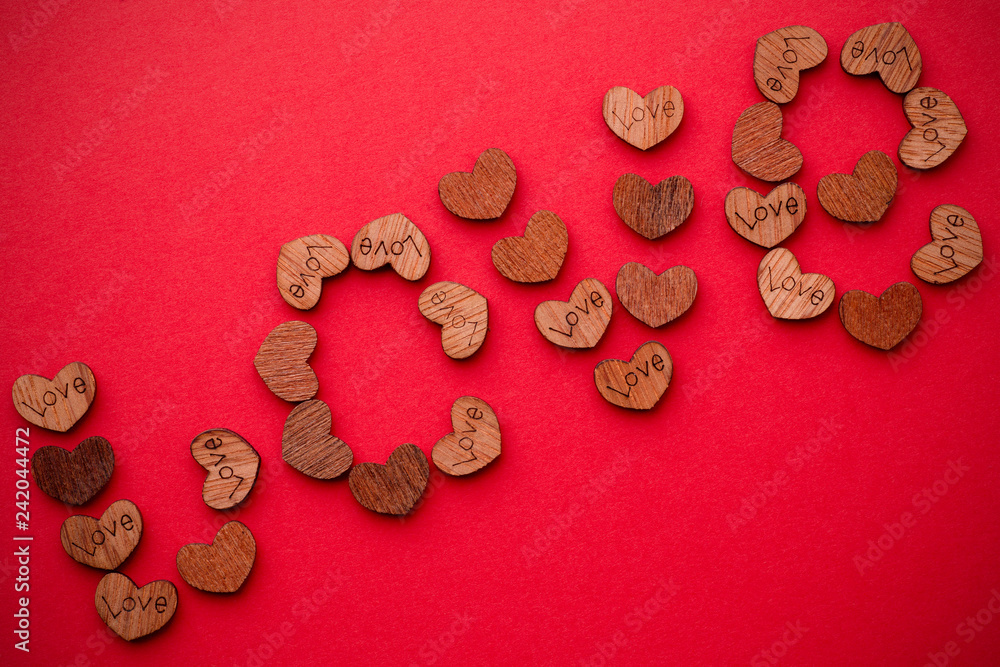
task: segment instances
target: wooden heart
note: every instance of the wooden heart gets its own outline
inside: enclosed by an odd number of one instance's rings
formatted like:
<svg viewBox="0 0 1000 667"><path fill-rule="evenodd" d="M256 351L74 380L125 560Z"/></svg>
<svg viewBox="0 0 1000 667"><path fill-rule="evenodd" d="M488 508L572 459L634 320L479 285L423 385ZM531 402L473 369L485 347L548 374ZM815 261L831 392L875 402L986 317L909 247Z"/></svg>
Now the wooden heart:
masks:
<svg viewBox="0 0 1000 667"><path fill-rule="evenodd" d="M619 217L632 229L647 239L654 240L675 229L687 219L694 207L694 191L691 183L686 177L678 175L663 180L654 186L637 174L627 173L618 178L613 189L613 205Z"/></svg>
<svg viewBox="0 0 1000 667"><path fill-rule="evenodd" d="M454 431L441 438L435 445L432 451L432 459L437 468L448 475L457 476L466 475L484 468L501 454L501 438L498 420L494 411L484 400L470 396L463 396L455 401L451 410L451 419Z"/></svg>
<svg viewBox="0 0 1000 667"><path fill-rule="evenodd" d="M898 153L901 162L914 169L928 169L938 166L951 156L963 141L967 133L967 129L963 116L949 96L939 90L927 86L914 89L907 94L903 102L904 113L913 128L904 137L899 146Z"/></svg>
<svg viewBox="0 0 1000 667"><path fill-rule="evenodd" d="M795 96L799 87L800 72L818 65L828 56L828 47L823 37L815 30L805 26L797 25L778 29L759 38L755 49L753 69L755 82L760 92L770 101L780 104L790 102Z"/></svg>
<svg viewBox="0 0 1000 667"><path fill-rule="evenodd" d="M615 359L607 359L598 364L594 372L595 383L598 391L608 402L624 408L640 410L650 410L659 400L668 388L672 374L672 359L664 346L657 341L649 341L638 348L629 362Z"/></svg>
<svg viewBox="0 0 1000 667"><path fill-rule="evenodd" d="M374 220L361 228L352 241L351 258L355 266L363 270L373 270L389 264L397 274L409 281L416 281L423 277L428 270L431 256L429 243L418 227L402 214L396 213Z"/></svg>
<svg viewBox="0 0 1000 667"><path fill-rule="evenodd" d="M110 479L114 468L114 452L109 442L104 437L94 436L84 440L71 451L55 446L44 446L35 451L31 459L31 473L38 487L46 494L69 505L83 505L99 493Z"/></svg>
<svg viewBox="0 0 1000 667"><path fill-rule="evenodd" d="M282 458L295 469L310 477L326 480L338 477L349 469L353 461L353 454L351 449L345 442L331 434L332 424L332 416L329 406L321 400L310 400L295 407L286 420L282 436Z"/></svg>
<svg viewBox="0 0 1000 667"><path fill-rule="evenodd" d="M757 245L767 248L772 248L780 244L792 234L803 221L806 213L806 195L800 186L792 182L787 182L776 186L765 197L747 187L733 188L725 197L725 214L730 227L739 235Z"/></svg>
<svg viewBox="0 0 1000 667"><path fill-rule="evenodd" d="M221 527L211 544L191 543L178 550L176 560L178 571L183 580L193 587L203 591L217 593L232 593L238 590L249 575L255 561L256 543L251 531L240 521L229 521Z"/></svg>
<svg viewBox="0 0 1000 667"><path fill-rule="evenodd" d="M877 72L888 89L897 93L905 93L915 86L921 73L922 63L920 52L907 30L899 23L883 23L866 27L852 34L845 43L841 53L840 61L845 72L854 75L863 75Z"/></svg>
<svg viewBox="0 0 1000 667"><path fill-rule="evenodd" d="M317 376L307 362L318 342L316 331L310 324L300 321L289 321L276 326L263 341L254 360L254 365L265 384L279 398L291 402L298 402L310 399L317 393L319 385Z"/></svg>
<svg viewBox="0 0 1000 667"><path fill-rule="evenodd" d="M534 315L535 324L542 336L558 346L577 349L594 347L602 337L610 321L612 313L612 302L610 294L601 282L592 278L583 280L576 286L567 302L555 300L543 302L537 306Z"/></svg>
<svg viewBox="0 0 1000 667"><path fill-rule="evenodd" d="M289 242L281 247L277 262L277 284L279 292L287 304L301 310L309 310L317 304L321 295L323 278L336 276L345 270L350 264L350 256L344 244L334 237L321 234L303 237Z"/></svg>
<svg viewBox="0 0 1000 667"><path fill-rule="evenodd" d="M874 150L863 155L857 163L852 174L832 173L821 178L818 185L818 198L823 208L831 215L839 219L850 222L874 222L879 220L892 201L897 187L897 173L891 159L881 151Z"/></svg>
<svg viewBox="0 0 1000 667"><path fill-rule="evenodd" d="M631 262L622 266L617 275L616 290L619 300L628 312L650 327L658 327L672 321L687 311L693 303L697 292L697 280L694 271L688 267L680 265L671 268L658 275L641 263Z"/></svg>
<svg viewBox="0 0 1000 667"><path fill-rule="evenodd" d="M104 576L99 583L95 595L95 603L99 615L106 625L126 641L132 641L150 634L160 629L170 621L176 611L178 600L176 586L167 580L159 580L151 582L140 588L127 576L116 572L111 572Z"/></svg>
<svg viewBox="0 0 1000 667"><path fill-rule="evenodd" d="M389 457L385 465L367 462L359 464L352 469L349 478L349 485L352 493L358 502L365 508L378 513L397 515L405 515L411 510L423 494L429 478L429 466L426 457L420 449L412 444L407 443L397 447Z"/></svg>
<svg viewBox="0 0 1000 667"><path fill-rule="evenodd" d="M445 175L439 182L439 196L445 207L453 214L463 218L477 220L487 220L499 218L505 211L513 195L516 184L516 170L510 157L500 148L490 148L483 152L477 159L472 172L453 172Z"/></svg>
<svg viewBox="0 0 1000 667"><path fill-rule="evenodd" d="M981 233L977 223L971 214L963 208L955 205L940 205L933 210L930 217L930 230L933 241L919 249L911 258L911 269L920 279L933 284L944 284L952 282L966 275L983 261L983 250Z"/></svg>
<svg viewBox="0 0 1000 667"><path fill-rule="evenodd" d="M605 95L603 102L603 114L608 127L619 137L628 143L642 150L647 150L667 138L680 124L684 111L684 104L680 92L672 86L667 85L655 89L643 97L627 87L613 87Z"/></svg>
<svg viewBox="0 0 1000 667"><path fill-rule="evenodd" d="M418 308L425 318L441 326L442 346L446 355L455 359L466 359L480 349L485 339L488 329L488 308L487 299L474 290L458 283L445 281L433 284L420 295L418 302Z"/></svg>
<svg viewBox="0 0 1000 667"><path fill-rule="evenodd" d="M568 247L568 232L566 226L557 215L550 211L543 210L537 212L529 219L523 236L504 237L495 243L492 250L492 261L498 272L505 277L516 282L527 283L535 283L549 281L556 277L563 263Z"/></svg>
<svg viewBox="0 0 1000 667"><path fill-rule="evenodd" d="M208 472L203 486L202 493L205 504L213 509L224 510L233 508L245 499L254 486L260 467L260 456L246 440L234 432L226 429L212 429L203 432L196 436L191 443L190 450L194 460Z"/></svg>
<svg viewBox="0 0 1000 667"><path fill-rule="evenodd" d="M14 383L12 392L14 405L17 412L29 422L42 428L59 432L66 432L86 413L94 399L96 391L96 380L90 368L82 362L72 362L63 367L52 380L38 375L21 375Z"/></svg>
<svg viewBox="0 0 1000 667"><path fill-rule="evenodd" d="M833 303L835 296L835 285L829 277L816 273L803 274L797 260L792 252L783 248L776 248L765 255L758 267L757 278L760 293L768 310L774 318L793 320L809 319L825 312Z"/></svg>
<svg viewBox="0 0 1000 667"><path fill-rule="evenodd" d="M99 519L84 515L74 515L67 518L61 526L60 537L64 549L69 556L78 562L98 569L113 570L120 566L132 553L141 539L143 528L142 516L136 505L128 500L123 499L112 503Z"/></svg>
<svg viewBox="0 0 1000 667"><path fill-rule="evenodd" d="M888 350L899 344L916 326L922 314L922 301L918 290L909 282L899 282L889 287L878 297L861 290L852 290L842 296L839 307L840 317L844 326L853 337L871 346L884 350Z"/></svg>
<svg viewBox="0 0 1000 667"><path fill-rule="evenodd" d="M802 155L798 148L788 141L780 137L783 123L781 108L771 102L760 102L744 110L737 120L733 130L732 147L732 156L734 163L750 175L765 181L782 181L794 175L802 166Z"/></svg>

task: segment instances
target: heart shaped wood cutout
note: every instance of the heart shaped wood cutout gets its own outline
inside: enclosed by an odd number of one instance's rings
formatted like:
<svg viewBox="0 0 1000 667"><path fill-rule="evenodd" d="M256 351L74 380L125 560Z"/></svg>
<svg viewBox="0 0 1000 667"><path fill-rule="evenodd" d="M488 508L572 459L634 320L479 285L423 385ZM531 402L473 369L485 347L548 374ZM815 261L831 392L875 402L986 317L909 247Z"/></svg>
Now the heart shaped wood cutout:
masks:
<svg viewBox="0 0 1000 667"><path fill-rule="evenodd" d="M211 544L188 544L179 550L176 559L178 571L183 580L196 589L214 593L234 593L241 587L248 576L254 564L256 552L256 542L250 530L240 521L229 521L221 527Z"/></svg>
<svg viewBox="0 0 1000 667"><path fill-rule="evenodd" d="M643 98L627 87L613 87L605 95L603 102L603 114L608 127L619 137L628 143L642 150L647 150L665 139L677 129L683 117L684 109L682 97L679 91L672 86L667 85L654 89Z"/></svg>
<svg viewBox="0 0 1000 667"><path fill-rule="evenodd" d="M318 342L316 331L310 324L300 321L289 321L276 326L263 341L254 360L254 365L265 384L279 398L291 402L298 402L310 399L317 393L319 385L317 376L307 362Z"/></svg>
<svg viewBox="0 0 1000 667"><path fill-rule="evenodd" d="M830 215L848 222L874 222L880 219L892 201L897 187L897 173L891 159L883 152L875 150L864 154L857 163L852 174L835 173L826 175L819 180L817 195L821 205Z"/></svg>
<svg viewBox="0 0 1000 667"><path fill-rule="evenodd" d="M800 72L818 65L828 56L828 47L823 37L815 30L806 26L796 25L779 29L765 35L758 39L755 51L753 68L755 82L760 92L770 101L780 104L790 102L795 96L799 87Z"/></svg>
<svg viewBox="0 0 1000 667"><path fill-rule="evenodd" d="M791 181L777 185L765 197L747 187L732 188L725 198L725 214L730 227L739 235L757 245L767 248L772 248L780 244L792 234L803 221L806 213L806 196L801 187Z"/></svg>
<svg viewBox="0 0 1000 667"><path fill-rule="evenodd" d="M71 451L55 446L44 446L35 451L31 459L31 473L38 487L49 496L70 505L83 505L100 492L110 479L114 468L114 452L109 442L104 437L94 436L84 440Z"/></svg>
<svg viewBox="0 0 1000 667"><path fill-rule="evenodd" d="M648 410L655 406L668 387L672 376L672 359L664 346L657 341L649 341L638 348L629 362L613 359L604 360L597 365L594 372L595 383L598 391L609 403L625 408L639 410Z"/></svg>
<svg viewBox="0 0 1000 667"><path fill-rule="evenodd" d="M510 157L500 148L490 148L483 152L477 159L472 172L453 172L445 175L439 182L439 196L445 207L456 216L474 220L489 220L499 218L505 211L513 195L516 184L516 170Z"/></svg>
<svg viewBox="0 0 1000 667"><path fill-rule="evenodd" d="M190 450L194 460L208 472L203 486L202 493L205 504L213 509L224 510L233 508L246 498L254 486L260 467L260 456L246 440L234 432L226 429L211 429L201 433L193 439Z"/></svg>
<svg viewBox="0 0 1000 667"><path fill-rule="evenodd" d="M495 267L500 274L513 281L524 283L537 283L551 280L556 277L563 263L568 247L568 232L566 226L557 215L550 211L544 210L536 212L529 220L523 236L504 237L495 243L492 250L492 260Z"/></svg>
<svg viewBox="0 0 1000 667"><path fill-rule="evenodd" d="M610 293L598 279L589 278L583 280L576 286L567 302L555 300L543 302L536 307L534 317L536 326L544 338L561 347L578 349L594 347L602 337L610 321L612 310L612 302Z"/></svg>
<svg viewBox="0 0 1000 667"><path fill-rule="evenodd" d="M279 292L287 304L301 310L309 310L317 304L321 295L323 278L336 276L345 270L350 264L350 256L344 244L334 237L321 234L303 237L289 242L281 247L277 262L277 284Z"/></svg>
<svg viewBox="0 0 1000 667"><path fill-rule="evenodd" d="M617 275L616 290L619 300L628 312L647 325L655 328L672 321L687 311L693 303L697 292L697 280L694 271L688 267L680 265L671 268L658 275L641 263L631 262L622 266Z"/></svg>
<svg viewBox="0 0 1000 667"><path fill-rule="evenodd" d="M655 240L675 229L687 219L691 213L694 205L694 191L691 183L686 177L678 175L663 180L654 186L637 174L628 173L619 177L615 184L613 192L613 205L619 217L633 230L648 239Z"/></svg>
<svg viewBox="0 0 1000 667"><path fill-rule="evenodd" d="M877 72L888 89L896 93L905 93L915 86L922 70L922 62L919 49L906 29L899 23L883 23L866 27L852 34L845 43L841 53L840 61L845 72L854 75L864 75Z"/></svg>
<svg viewBox="0 0 1000 667"><path fill-rule="evenodd" d="M899 282L889 287L878 297L861 290L852 290L842 296L839 308L841 321L851 335L862 342L883 350L888 350L899 344L916 326L922 314L922 301L918 290L909 282Z"/></svg>
<svg viewBox="0 0 1000 667"><path fill-rule="evenodd" d="M480 349L485 339L488 328L488 308L487 299L474 290L458 283L445 281L433 284L420 295L417 306L423 316L441 327L442 346L446 355L455 359L466 359Z"/></svg>
<svg viewBox="0 0 1000 667"><path fill-rule="evenodd" d="M166 580L153 581L140 588L127 576L116 572L111 572L104 576L99 583L95 595L95 604L99 615L106 625L126 641L132 641L148 635L164 627L172 618L176 610L178 602L177 590L173 583Z"/></svg>
<svg viewBox="0 0 1000 667"><path fill-rule="evenodd" d="M802 167L802 155L798 148L788 141L780 137L783 123L781 108L771 102L762 102L749 107L741 113L734 126L732 142L732 156L734 163L751 176L767 181L780 181L788 179Z"/></svg>
<svg viewBox="0 0 1000 667"><path fill-rule="evenodd" d="M72 515L63 522L60 532L60 538L64 549L69 556L78 562L98 569L113 570L120 566L132 553L141 539L143 528L142 516L135 504L128 500L123 499L112 503L99 519L84 515Z"/></svg>
<svg viewBox="0 0 1000 667"><path fill-rule="evenodd" d="M981 233L977 223L971 214L963 208L955 205L940 205L933 210L930 217L930 230L933 241L919 249L911 258L911 269L920 279L933 284L948 284L966 275L983 261L983 250Z"/></svg>
<svg viewBox="0 0 1000 667"><path fill-rule="evenodd" d="M358 502L367 509L374 512L393 515L405 515L414 507L424 492L429 478L429 465L426 457L420 449L412 444L407 443L396 448L389 457L385 465L367 462L359 464L352 469L349 478L349 485L352 493Z"/></svg>
<svg viewBox="0 0 1000 667"><path fill-rule="evenodd" d="M792 252L783 248L776 248L765 255L758 268L757 279L760 293L768 310L774 318L793 320L809 319L825 312L833 303L835 296L835 285L829 277L815 273L803 274L797 260Z"/></svg>
<svg viewBox="0 0 1000 667"><path fill-rule="evenodd" d="M352 241L351 258L355 266L366 271L373 270L389 264L397 274L409 281L417 281L426 274L430 263L430 247L426 238L415 224L402 214L396 213L374 220L361 228Z"/></svg>
<svg viewBox="0 0 1000 667"><path fill-rule="evenodd" d="M96 380L90 368L82 362L72 362L63 367L52 380L38 375L22 375L14 383L12 393L15 408L19 414L32 424L42 428L59 432L66 432L85 414L94 400L96 389Z"/></svg>
<svg viewBox="0 0 1000 667"><path fill-rule="evenodd" d="M904 113L913 128L904 137L899 146L898 155L901 162L914 169L928 169L938 166L951 156L963 141L967 133L967 128L962 115L950 97L941 91L930 87L913 88L903 100Z"/></svg>
<svg viewBox="0 0 1000 667"><path fill-rule="evenodd" d="M331 434L332 426L332 416L329 406L321 400L310 400L295 407L285 422L282 437L282 458L295 469L310 477L326 480L338 477L349 469L353 461L353 454L351 449L345 442Z"/></svg>
<svg viewBox="0 0 1000 667"><path fill-rule="evenodd" d="M501 438L498 420L494 411L484 400L470 396L463 396L456 400L451 409L451 419L454 431L440 439L435 445L432 452L432 459L437 468L448 475L457 476L466 475L484 468L501 454Z"/></svg>

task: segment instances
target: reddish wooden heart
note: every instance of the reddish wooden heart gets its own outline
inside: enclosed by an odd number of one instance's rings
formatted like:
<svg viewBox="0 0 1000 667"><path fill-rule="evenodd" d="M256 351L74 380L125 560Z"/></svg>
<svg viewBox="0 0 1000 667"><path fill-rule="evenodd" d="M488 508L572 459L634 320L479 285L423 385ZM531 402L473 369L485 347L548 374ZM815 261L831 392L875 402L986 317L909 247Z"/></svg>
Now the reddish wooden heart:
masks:
<svg viewBox="0 0 1000 667"><path fill-rule="evenodd" d="M300 321L289 321L276 326L263 341L254 360L254 365L265 384L277 397L290 402L299 402L312 398L318 390L318 378L307 362L318 342L316 331L310 324Z"/></svg>
<svg viewBox="0 0 1000 667"><path fill-rule="evenodd" d="M349 469L353 461L353 454L351 449L345 442L331 434L332 422L331 411L327 404L319 400L310 400L295 407L286 420L282 436L282 457L289 465L306 475L318 479L332 479L338 477Z"/></svg>
<svg viewBox="0 0 1000 667"><path fill-rule="evenodd" d="M429 243L419 228L403 214L397 213L381 217L363 226L353 238L351 248L351 259L357 268L367 271L378 269L388 264L399 275L408 281L416 281L423 277L429 268L431 255Z"/></svg>
<svg viewBox="0 0 1000 667"><path fill-rule="evenodd" d="M419 448L412 444L407 443L400 446L390 455L385 465L374 463L360 463L352 469L349 479L349 486L356 500L365 508L375 512L394 515L404 515L410 511L421 497L427 485L430 473L427 458Z"/></svg>
<svg viewBox="0 0 1000 667"><path fill-rule="evenodd" d="M432 452L432 459L437 468L448 475L463 476L484 468L501 454L501 439L498 419L492 408L483 400L470 396L463 396L456 400L452 407L451 418L454 431L441 438L435 445Z"/></svg>
<svg viewBox="0 0 1000 667"><path fill-rule="evenodd" d="M628 173L621 176L616 182L613 192L613 205L620 218L632 229L647 239L654 240L675 229L687 219L694 207L694 190L689 180L683 176L674 176L661 181L654 186L637 174Z"/></svg>
<svg viewBox="0 0 1000 667"><path fill-rule="evenodd" d="M767 181L780 181L789 178L802 167L802 155L798 148L781 136L783 122L781 109L772 102L760 102L743 111L737 120L733 130L732 145L732 157L735 164L752 176Z"/></svg>
<svg viewBox="0 0 1000 667"><path fill-rule="evenodd" d="M607 328L611 318L613 306L610 294L601 282L591 277L580 282L574 289L568 301L551 300L540 303L535 310L534 318L536 326L542 336L558 346L577 349L594 347L600 340Z"/></svg>
<svg viewBox="0 0 1000 667"><path fill-rule="evenodd" d="M188 544L179 550L176 559L179 575L192 587L208 592L221 593L231 593L238 590L249 575L255 561L256 543L251 531L239 521L229 521L221 527L211 544Z"/></svg>
<svg viewBox="0 0 1000 667"><path fill-rule="evenodd" d="M505 277L516 282L533 283L549 281L556 277L563 263L568 247L568 232L566 226L557 215L550 211L543 210L537 212L529 219L523 236L504 237L495 243L492 250L492 261L497 270Z"/></svg>
<svg viewBox="0 0 1000 667"><path fill-rule="evenodd" d="M922 70L922 61L919 49L906 29L899 23L883 23L866 27L852 34L846 41L842 50L840 59L842 67L847 74L862 75L877 72L888 89L897 93L905 93L915 86Z"/></svg>
<svg viewBox="0 0 1000 667"><path fill-rule="evenodd" d="M471 173L465 172L455 172L444 175L439 183L439 196L446 208L455 215L467 219L486 220L499 218L506 209L512 197L516 184L516 170L510 157L500 148L490 148L483 152L478 158Z"/></svg>
<svg viewBox="0 0 1000 667"><path fill-rule="evenodd" d="M178 598L176 587L170 582L165 580L153 581L140 588L127 576L117 572L111 572L104 576L99 583L95 595L95 604L99 615L108 627L125 640L132 641L159 630L171 620L177 608Z"/></svg>
<svg viewBox="0 0 1000 667"><path fill-rule="evenodd" d="M431 285L422 292L418 300L418 308L423 316L434 323L441 325L442 346L446 355L455 359L464 359L471 356L480 349L486 337L489 319L487 299L473 289L455 282L443 281Z"/></svg>
<svg viewBox="0 0 1000 667"><path fill-rule="evenodd" d="M659 400L668 388L672 375L672 360L666 348L657 341L649 341L638 348L629 362L616 359L610 359L600 362L595 369L594 378L597 389L601 396L611 403L624 408L639 410L650 410Z"/></svg>
<svg viewBox="0 0 1000 667"><path fill-rule="evenodd" d="M260 468L260 457L256 450L240 435L227 429L212 429L203 432L196 436L191 443L190 450L195 461L207 471L202 493L205 504L214 509L225 510L233 508L245 499L253 488Z"/></svg>
<svg viewBox="0 0 1000 667"><path fill-rule="evenodd" d="M94 399L96 390L96 380L90 368L82 362L72 362L60 370L52 380L38 375L23 375L16 379L12 390L14 406L18 413L32 424L50 430L61 432L68 431L88 410Z"/></svg>
<svg viewBox="0 0 1000 667"><path fill-rule="evenodd" d="M641 263L631 262L622 266L617 275L616 282L616 291L623 306L630 314L651 327L658 327L672 321L687 311L693 303L697 292L697 279L693 270L681 264L665 271L658 275Z"/></svg>
<svg viewBox="0 0 1000 667"><path fill-rule="evenodd" d="M37 485L47 495L70 505L83 505L95 496L109 481L114 468L114 452L109 442L102 437L96 436L85 439L71 451L55 446L44 446L35 451L31 459L31 471Z"/></svg>
<svg viewBox="0 0 1000 667"><path fill-rule="evenodd" d="M899 282L889 287L878 297L861 290L852 290L842 296L839 309L843 325L852 336L864 343L883 350L888 350L899 344L916 326L922 314L922 301L918 290L909 282Z"/></svg>
<svg viewBox="0 0 1000 667"><path fill-rule="evenodd" d="M677 129L683 117L684 105L680 92L672 86L660 86L643 97L628 88L619 86L611 89L606 93L603 102L603 114L608 127L618 136L630 144L643 150L647 150L665 139Z"/></svg>
<svg viewBox="0 0 1000 667"><path fill-rule="evenodd" d="M850 222L874 222L880 219L892 201L897 187L897 173L891 159L883 152L875 150L867 153L860 158L851 174L835 173L827 175L820 179L817 194L821 205L829 214L839 219Z"/></svg>
<svg viewBox="0 0 1000 667"><path fill-rule="evenodd" d="M801 187L791 181L779 185L764 196L749 188L739 187L732 189L727 195L725 201L725 209L727 220L731 228L744 238L764 248L772 248L778 245L794 232L803 221L806 213L806 196Z"/></svg>

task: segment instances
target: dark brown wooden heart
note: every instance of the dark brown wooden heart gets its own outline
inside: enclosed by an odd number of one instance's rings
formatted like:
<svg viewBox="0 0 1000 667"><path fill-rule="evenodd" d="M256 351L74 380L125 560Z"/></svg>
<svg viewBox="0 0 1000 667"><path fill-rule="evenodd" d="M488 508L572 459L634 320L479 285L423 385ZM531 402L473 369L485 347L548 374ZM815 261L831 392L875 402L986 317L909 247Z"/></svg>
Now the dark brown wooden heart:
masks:
<svg viewBox="0 0 1000 667"><path fill-rule="evenodd" d="M290 402L298 402L310 399L317 393L319 385L317 376L307 362L317 344L318 339L315 329L304 321L290 321L278 325L271 331L262 343L254 360L254 365L265 384L277 397Z"/></svg>
<svg viewBox="0 0 1000 667"><path fill-rule="evenodd" d="M563 263L568 247L568 232L566 226L557 215L550 211L543 210L537 212L529 219L523 236L513 236L500 239L494 245L492 251L492 260L495 267L503 276L516 282L533 283L549 281L556 277Z"/></svg>
<svg viewBox="0 0 1000 667"><path fill-rule="evenodd" d="M188 544L180 549L176 558L177 567L180 575L189 585L203 591L217 593L232 593L238 590L249 575L255 561L256 543L251 531L240 521L229 521L221 527L211 544Z"/></svg>
<svg viewBox="0 0 1000 667"><path fill-rule="evenodd" d="M282 436L282 457L289 465L306 475L318 479L334 479L348 470L353 462L353 454L351 449L345 442L331 434L332 422L331 410L327 404L319 400L309 400L295 407L286 420Z"/></svg>
<svg viewBox="0 0 1000 667"><path fill-rule="evenodd" d="M787 179L799 171L802 165L802 154L796 146L781 137L783 122L781 108L772 102L760 102L744 110L738 118L734 127L732 139L732 158L735 164L752 176L767 181L777 182Z"/></svg>
<svg viewBox="0 0 1000 667"><path fill-rule="evenodd" d="M884 152L873 150L862 156L856 164L852 174L835 173L826 175L819 181L817 193L821 205L830 215L848 222L874 222L880 219L892 201L897 187L897 173L892 161Z"/></svg>
<svg viewBox="0 0 1000 667"><path fill-rule="evenodd" d="M429 478L429 465L426 457L420 449L412 444L406 443L395 449L384 465L368 462L359 464L352 469L349 479L349 485L352 493L358 502L365 508L375 512L393 515L405 515L413 508L423 494Z"/></svg>
<svg viewBox="0 0 1000 667"><path fill-rule="evenodd" d="M516 170L510 157L500 148L490 148L483 152L478 158L471 173L465 172L453 172L445 175L439 182L439 196L445 207L455 215L463 218L477 220L487 220L499 218L507 208L516 186Z"/></svg>
<svg viewBox="0 0 1000 667"><path fill-rule="evenodd" d="M37 485L46 494L69 505L83 505L95 496L109 481L114 468L114 452L109 442L104 437L94 436L84 440L71 451L55 446L44 446L35 451L31 459L31 471Z"/></svg>
<svg viewBox="0 0 1000 667"><path fill-rule="evenodd" d="M637 174L630 173L620 176L615 184L613 192L613 205L620 218L632 229L647 239L654 240L675 229L687 219L694 207L694 192L691 182L684 176L674 176L661 181L654 186Z"/></svg>
<svg viewBox="0 0 1000 667"><path fill-rule="evenodd" d="M862 342L883 350L888 350L899 344L916 326L922 314L922 302L919 291L911 284L904 281L890 286L878 297L861 290L852 290L842 296L839 308L840 317L844 326L851 335Z"/></svg>
<svg viewBox="0 0 1000 667"><path fill-rule="evenodd" d="M658 275L641 263L631 262L621 266L616 279L616 292L624 308L636 318L651 327L660 327L682 315L691 307L697 292L697 281L694 271L687 266L679 265L665 271Z"/></svg>

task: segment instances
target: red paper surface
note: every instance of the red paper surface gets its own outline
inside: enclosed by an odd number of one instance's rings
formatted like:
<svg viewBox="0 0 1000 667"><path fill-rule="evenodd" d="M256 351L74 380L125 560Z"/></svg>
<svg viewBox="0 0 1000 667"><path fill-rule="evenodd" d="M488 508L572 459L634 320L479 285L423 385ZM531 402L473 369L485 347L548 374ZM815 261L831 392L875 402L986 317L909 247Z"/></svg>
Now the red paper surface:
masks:
<svg viewBox="0 0 1000 667"><path fill-rule="evenodd" d="M25 424L9 402L3 412L5 437L1 661L6 664L511 664L992 665L1000 659L996 329L1000 322L997 274L996 2L801 3L602 3L571 0L525 3L307 2L14 2L0 10L3 45L2 237L3 385L26 371L51 376L69 361L85 361L98 377L97 398L85 418L66 435L31 428L30 449L103 435L114 445L118 463L109 486L81 511L96 515L119 497L138 503L146 523L142 543L121 570L140 583L167 577L179 586L179 611L164 631L134 645L109 636L92 602L101 573L71 561L60 548L59 525L72 511L31 487L29 531L14 528L15 430ZM809 194L807 220L787 243L807 271L825 272L842 292L857 288L877 293L901 279L916 283L924 302L921 330L888 355L851 339L832 311L810 322L778 322L767 315L754 280L762 252L728 229L723 197L732 186L771 187L742 174L729 157L732 125L742 110L762 99L751 78L754 40L772 29L799 23L819 29L831 51L785 110L785 136L803 150L805 164L795 179ZM356 461L382 461L403 441L430 450L447 431L454 398L471 393L495 406L503 433L503 456L468 479L433 477L423 505L403 521L369 513L355 502L345 481L307 479L280 460L280 435L291 406L268 392L250 362L268 330L289 318L313 323L321 340L312 359L338 435L352 446ZM895 151L908 126L898 97L872 77L848 77L837 63L845 39L861 26L903 20L924 54L922 84L942 88L958 104L970 128L967 140L945 165L924 174L900 166ZM700 288L692 311L661 330L650 330L616 305L609 331L594 351L566 352L540 338L531 318L537 302L567 296L579 279L595 276L612 289L617 269L631 260L660 271L682 262L696 270ZM415 285L392 273L351 270L326 283L320 305L302 314L283 303L274 284L279 245L312 232L350 240L363 223L398 210L417 222L433 246L430 272ZM846 172L871 148L893 155L901 176L897 198L881 221L867 229L835 221L817 204L816 183L827 172ZM236 430L261 452L264 472L245 505L227 515L207 508L199 495L204 473L188 453L193 436L215 426ZM932 287L911 275L909 257L929 239L928 214L942 202L963 205L980 221L988 262L954 286ZM209 540L227 517L245 521L259 542L256 566L239 594L217 597L194 590L179 578L174 560L181 545ZM693 182L697 201L690 220L660 241L648 242L624 226L611 207L612 184L626 171L657 181L681 173ZM645 92L669 82L683 92L686 113L677 133L649 153L633 149L610 133L601 116L601 97L614 84ZM496 222L461 221L443 209L435 187L444 173L470 169L479 151L502 146L517 165L518 186L508 212ZM568 225L571 247L557 281L541 285L512 285L492 268L489 249L498 238L519 233L536 210L553 209ZM481 351L464 363L443 356L438 328L417 314L417 295L436 280L459 280L489 297L491 330ZM592 368L604 358L625 358L651 338L666 344L676 367L669 392L650 414L612 407L594 391ZM31 535L30 593L17 593L13 535ZM14 649L17 599L30 596L30 655Z"/></svg>

